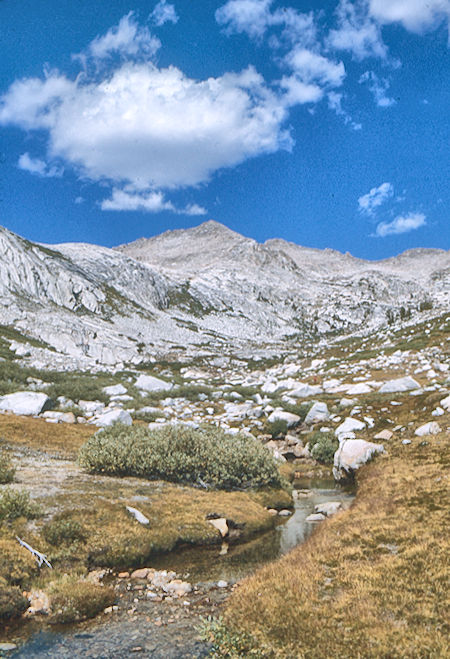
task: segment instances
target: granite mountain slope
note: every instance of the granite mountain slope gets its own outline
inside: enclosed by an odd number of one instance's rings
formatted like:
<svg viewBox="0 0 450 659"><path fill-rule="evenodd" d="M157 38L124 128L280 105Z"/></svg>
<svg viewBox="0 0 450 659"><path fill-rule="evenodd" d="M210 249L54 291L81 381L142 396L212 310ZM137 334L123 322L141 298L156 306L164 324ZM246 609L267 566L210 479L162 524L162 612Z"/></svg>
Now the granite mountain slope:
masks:
<svg viewBox="0 0 450 659"><path fill-rule="evenodd" d="M86 244L72 243L49 246L30 242L0 227L0 325L13 326L22 333L41 340L51 348L34 356L58 367L84 368L96 363L119 366L181 351L188 355L258 349L262 346L281 346L287 342L324 337L329 334L371 331L423 312L427 314L441 313L449 308L450 274L450 253L442 250L417 249L384 261L368 262L335 251L304 248L277 238L261 244L232 231L217 222L210 221L192 229L172 231L111 249Z"/></svg>

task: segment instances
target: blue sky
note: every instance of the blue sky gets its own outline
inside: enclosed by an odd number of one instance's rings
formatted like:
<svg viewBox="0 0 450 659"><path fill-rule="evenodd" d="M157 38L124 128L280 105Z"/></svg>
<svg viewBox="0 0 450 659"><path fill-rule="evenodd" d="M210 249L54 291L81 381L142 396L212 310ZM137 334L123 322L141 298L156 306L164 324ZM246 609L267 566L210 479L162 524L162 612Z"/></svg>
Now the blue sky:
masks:
<svg viewBox="0 0 450 659"><path fill-rule="evenodd" d="M306 246L329 247L370 259L383 258L416 246L450 248L449 207L450 60L449 37L450 0L328 0L324 2L263 0L187 1L71 0L70 4L55 0L0 0L0 224L28 238L44 242L83 241L111 246L172 229L192 226L211 218L260 241L277 236Z"/></svg>

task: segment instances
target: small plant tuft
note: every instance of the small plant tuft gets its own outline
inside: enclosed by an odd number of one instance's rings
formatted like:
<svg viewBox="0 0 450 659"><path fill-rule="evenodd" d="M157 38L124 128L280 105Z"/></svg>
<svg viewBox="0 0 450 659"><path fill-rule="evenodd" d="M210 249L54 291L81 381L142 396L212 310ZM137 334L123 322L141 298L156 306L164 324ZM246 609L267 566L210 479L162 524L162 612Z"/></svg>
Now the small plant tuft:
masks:
<svg viewBox="0 0 450 659"><path fill-rule="evenodd" d="M312 436L308 439L310 452L312 457L319 462L325 464L332 464L334 459L334 455L339 445L338 439L331 433L324 433L319 431L312 434Z"/></svg>
<svg viewBox="0 0 450 659"><path fill-rule="evenodd" d="M9 457L4 451L0 451L0 484L4 484L11 483L14 479L15 469Z"/></svg>
<svg viewBox="0 0 450 659"><path fill-rule="evenodd" d="M56 519L45 525L42 532L45 540L50 544L54 546L59 546L63 544L71 544L78 541L83 542L86 538L86 531L77 520L69 519Z"/></svg>
<svg viewBox="0 0 450 659"><path fill-rule="evenodd" d="M29 493L25 491L18 491L11 488L5 488L0 494L0 521L6 520L11 521L23 517L31 519L39 516L40 512L39 506L35 503L31 501Z"/></svg>

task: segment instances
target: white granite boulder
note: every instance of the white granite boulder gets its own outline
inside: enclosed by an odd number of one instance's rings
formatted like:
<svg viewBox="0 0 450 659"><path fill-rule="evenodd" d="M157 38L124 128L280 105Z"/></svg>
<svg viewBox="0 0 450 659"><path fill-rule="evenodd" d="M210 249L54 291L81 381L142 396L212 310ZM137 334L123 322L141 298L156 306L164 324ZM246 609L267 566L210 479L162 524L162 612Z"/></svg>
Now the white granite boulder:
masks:
<svg viewBox="0 0 450 659"><path fill-rule="evenodd" d="M448 396L440 401L440 406L445 410L450 411L450 395L448 395Z"/></svg>
<svg viewBox="0 0 450 659"><path fill-rule="evenodd" d="M272 423L276 421L285 421L288 428L293 427L298 424L301 420L299 416L295 414L280 410L276 410L272 412L268 418L268 422Z"/></svg>
<svg viewBox="0 0 450 659"><path fill-rule="evenodd" d="M355 431L363 430L367 426L364 422L359 420L352 417L347 417L335 430L335 435L339 438L340 436L344 436L348 433L351 433Z"/></svg>
<svg viewBox="0 0 450 659"><path fill-rule="evenodd" d="M113 396L127 394L127 390L122 384L118 384L116 385L107 386L103 388L103 392L109 396Z"/></svg>
<svg viewBox="0 0 450 659"><path fill-rule="evenodd" d="M393 393L404 392L419 389L421 388L419 383L410 376L405 376L405 377L387 381L383 384L379 390L379 393Z"/></svg>
<svg viewBox="0 0 450 659"><path fill-rule="evenodd" d="M40 414L48 404L50 399L45 393L24 391L25 392L17 392L0 397L0 410L12 412L14 414L27 416Z"/></svg>
<svg viewBox="0 0 450 659"><path fill-rule="evenodd" d="M312 424L320 422L327 421L330 416L326 403L322 402L315 402L310 409L306 416L305 421L306 424Z"/></svg>
<svg viewBox="0 0 450 659"><path fill-rule="evenodd" d="M353 478L354 474L359 468L370 460L374 456L378 453L383 453L384 449L383 445L370 442L360 439L348 439L342 441L334 456L333 476L338 482L347 480Z"/></svg>
<svg viewBox="0 0 450 659"><path fill-rule="evenodd" d="M139 390L147 392L165 391L169 391L173 388L173 384L152 376L141 374L136 381L135 385Z"/></svg>
<svg viewBox="0 0 450 659"><path fill-rule="evenodd" d="M129 412L120 408L116 408L114 409L108 410L88 422L97 426L104 427L111 426L117 423L119 423L130 426L132 425L132 418Z"/></svg>
<svg viewBox="0 0 450 659"><path fill-rule="evenodd" d="M442 431L438 423L434 421L431 421L421 426L415 430L415 436L424 436L437 434Z"/></svg>
<svg viewBox="0 0 450 659"><path fill-rule="evenodd" d="M304 398L323 393L322 387L315 385L304 384L289 392L289 395L294 398Z"/></svg>

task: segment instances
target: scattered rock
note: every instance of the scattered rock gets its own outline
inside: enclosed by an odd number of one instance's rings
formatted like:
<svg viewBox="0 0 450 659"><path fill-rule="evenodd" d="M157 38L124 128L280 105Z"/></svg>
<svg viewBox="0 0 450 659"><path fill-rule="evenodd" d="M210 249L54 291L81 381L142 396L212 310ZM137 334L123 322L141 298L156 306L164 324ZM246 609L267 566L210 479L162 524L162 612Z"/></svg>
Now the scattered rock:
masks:
<svg viewBox="0 0 450 659"><path fill-rule="evenodd" d="M132 424L132 418L129 412L125 410L118 408L114 408L116 409L109 410L98 416L88 422L101 427L106 427L111 426L117 423L120 423L124 425L131 426Z"/></svg>
<svg viewBox="0 0 450 659"><path fill-rule="evenodd" d="M313 513L306 517L306 522L318 522L322 521L327 518L326 517L324 514L320 513Z"/></svg>
<svg viewBox="0 0 450 659"><path fill-rule="evenodd" d="M127 389L121 384L116 384L118 385L114 385L108 386L103 388L103 392L109 396L122 395L127 393Z"/></svg>
<svg viewBox="0 0 450 659"><path fill-rule="evenodd" d="M131 574L131 579L147 579L149 572L150 572L149 568L141 568L134 570Z"/></svg>
<svg viewBox="0 0 450 659"><path fill-rule="evenodd" d="M334 501L330 502L326 502L315 506L315 513L320 513L325 516L329 517L333 515L342 510L342 503L338 501Z"/></svg>
<svg viewBox="0 0 450 659"><path fill-rule="evenodd" d="M335 435L338 437L354 431L362 430L367 426L364 422L357 419L351 417L347 417L335 430Z"/></svg>
<svg viewBox="0 0 450 659"><path fill-rule="evenodd" d="M226 518L217 518L215 519L210 519L208 520L210 524L216 528L220 533L222 537L226 537L229 533L229 529Z"/></svg>
<svg viewBox="0 0 450 659"><path fill-rule="evenodd" d="M14 414L19 415L30 416L39 415L49 403L49 397L44 393L24 391L25 392L17 392L0 397L0 410L12 412Z"/></svg>
<svg viewBox="0 0 450 659"><path fill-rule="evenodd" d="M309 425L320 422L327 421L330 416L326 403L322 402L315 402L307 414L305 419L305 423Z"/></svg>
<svg viewBox="0 0 450 659"><path fill-rule="evenodd" d="M374 437L375 440L389 441L393 436L393 432L387 429L384 429L376 434Z"/></svg>
<svg viewBox="0 0 450 659"><path fill-rule="evenodd" d="M437 434L442 431L437 422L431 421L421 426L415 430L415 436L424 436Z"/></svg>
<svg viewBox="0 0 450 659"><path fill-rule="evenodd" d="M410 376L405 376L405 377L392 380L388 381L383 384L379 390L379 393L391 393L404 392L417 389L420 389L420 384Z"/></svg>
<svg viewBox="0 0 450 659"><path fill-rule="evenodd" d="M272 412L268 418L268 422L272 423L276 421L285 421L288 428L296 426L301 420L299 416L295 414L280 410L276 410Z"/></svg>
<svg viewBox="0 0 450 659"><path fill-rule="evenodd" d="M152 376L141 374L135 382L135 386L140 390L147 392L164 391L168 391L173 388L173 384Z"/></svg>
<svg viewBox="0 0 450 659"><path fill-rule="evenodd" d="M333 476L338 482L347 480L353 478L354 474L360 467L371 459L375 454L384 452L384 447L380 444L371 443L361 439L349 439L342 441L334 456Z"/></svg>

